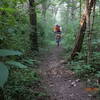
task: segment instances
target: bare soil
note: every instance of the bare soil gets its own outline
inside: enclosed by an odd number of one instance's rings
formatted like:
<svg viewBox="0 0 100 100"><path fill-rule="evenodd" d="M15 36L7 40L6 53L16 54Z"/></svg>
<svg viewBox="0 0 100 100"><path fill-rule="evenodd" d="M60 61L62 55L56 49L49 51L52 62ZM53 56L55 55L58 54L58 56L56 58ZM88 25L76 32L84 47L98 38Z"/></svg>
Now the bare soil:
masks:
<svg viewBox="0 0 100 100"><path fill-rule="evenodd" d="M70 70L60 63L63 59L62 55L61 57L62 52L64 52L64 49L61 47L54 47L54 48L50 50L50 52L45 54L45 55L42 56L42 62L40 67L40 71L42 78L43 76L43 81L42 83L44 86L47 92L50 97L49 100L97 100L92 98L91 94L86 91L85 90L85 84L75 77L75 73Z"/></svg>

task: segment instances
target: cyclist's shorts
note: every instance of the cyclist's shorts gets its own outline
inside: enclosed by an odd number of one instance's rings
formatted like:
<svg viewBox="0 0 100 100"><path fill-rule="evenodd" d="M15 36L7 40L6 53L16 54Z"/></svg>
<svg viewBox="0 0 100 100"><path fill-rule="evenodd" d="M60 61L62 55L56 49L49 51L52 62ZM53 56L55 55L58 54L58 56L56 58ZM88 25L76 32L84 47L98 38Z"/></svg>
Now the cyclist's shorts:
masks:
<svg viewBox="0 0 100 100"><path fill-rule="evenodd" d="M56 41L57 43L61 41L61 39L57 39Z"/></svg>

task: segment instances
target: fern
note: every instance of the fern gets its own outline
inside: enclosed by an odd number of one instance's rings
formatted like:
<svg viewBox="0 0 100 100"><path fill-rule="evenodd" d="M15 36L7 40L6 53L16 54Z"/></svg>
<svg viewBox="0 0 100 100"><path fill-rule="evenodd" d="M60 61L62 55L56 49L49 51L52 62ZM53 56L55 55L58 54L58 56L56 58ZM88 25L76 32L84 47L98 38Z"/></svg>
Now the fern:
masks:
<svg viewBox="0 0 100 100"><path fill-rule="evenodd" d="M11 50L5 49L0 49L0 56L4 57L7 56L12 56L17 55L18 56L22 55L22 53L18 51Z"/></svg>
<svg viewBox="0 0 100 100"><path fill-rule="evenodd" d="M27 64L33 65L33 60L27 59L25 59L24 62L29 63Z"/></svg>
<svg viewBox="0 0 100 100"><path fill-rule="evenodd" d="M0 62L0 87L3 87L8 78L9 71L8 70L7 66L2 62Z"/></svg>
<svg viewBox="0 0 100 100"><path fill-rule="evenodd" d="M17 11L13 8L8 8L4 7L6 8L0 8L0 11L5 11L11 13L15 13Z"/></svg>
<svg viewBox="0 0 100 100"><path fill-rule="evenodd" d="M100 78L100 71L97 71L96 75L94 75L98 78Z"/></svg>
<svg viewBox="0 0 100 100"><path fill-rule="evenodd" d="M6 64L12 65L14 68L14 66L18 68L26 68L28 67L19 62L15 61L6 61Z"/></svg>

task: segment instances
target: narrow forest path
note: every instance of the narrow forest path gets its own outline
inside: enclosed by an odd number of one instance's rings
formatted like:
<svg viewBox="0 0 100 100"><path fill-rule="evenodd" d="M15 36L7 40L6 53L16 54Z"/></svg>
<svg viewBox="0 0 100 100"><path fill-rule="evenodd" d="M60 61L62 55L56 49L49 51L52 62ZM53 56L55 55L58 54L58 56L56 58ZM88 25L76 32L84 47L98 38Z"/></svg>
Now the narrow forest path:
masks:
<svg viewBox="0 0 100 100"><path fill-rule="evenodd" d="M74 77L74 72L73 72L67 68L63 67L65 66L60 64L60 63L63 58L61 55L64 50L62 47L53 47L55 48L51 49L49 53L43 56L43 57L40 70L41 70L41 74L43 78L43 84L46 88L46 89L50 96L50 100L94 100L90 98L89 95L84 89L85 88L83 83L78 80L78 79Z"/></svg>

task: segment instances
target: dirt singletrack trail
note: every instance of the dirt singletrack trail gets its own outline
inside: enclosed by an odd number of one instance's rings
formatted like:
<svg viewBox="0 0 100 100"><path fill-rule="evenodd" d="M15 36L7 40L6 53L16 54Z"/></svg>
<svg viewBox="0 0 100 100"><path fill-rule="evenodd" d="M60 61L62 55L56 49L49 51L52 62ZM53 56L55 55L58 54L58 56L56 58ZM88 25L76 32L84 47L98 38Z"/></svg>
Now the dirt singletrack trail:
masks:
<svg viewBox="0 0 100 100"><path fill-rule="evenodd" d="M43 78L43 84L46 88L47 91L50 96L50 99L48 100L94 100L96 99L91 99L90 94L86 92L84 88L85 88L83 83L79 81L80 80L74 77L75 75L73 74L76 74L67 68L63 66L65 65L60 64L61 60L63 59L61 55L61 53L65 50L61 47L53 47L55 48L51 49L49 53L43 56L43 60L41 66L41 74Z"/></svg>

